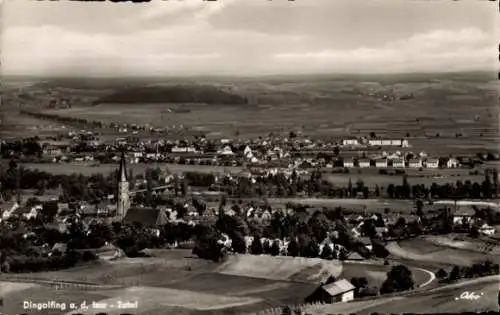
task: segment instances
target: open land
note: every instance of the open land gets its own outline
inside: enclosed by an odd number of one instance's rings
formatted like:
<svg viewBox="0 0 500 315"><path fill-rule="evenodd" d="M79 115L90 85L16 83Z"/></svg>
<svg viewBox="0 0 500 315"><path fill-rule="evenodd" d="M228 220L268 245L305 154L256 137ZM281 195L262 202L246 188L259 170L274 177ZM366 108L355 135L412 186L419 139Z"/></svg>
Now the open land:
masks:
<svg viewBox="0 0 500 315"><path fill-rule="evenodd" d="M138 301L139 307L138 314L149 311L153 297L170 309L179 308L184 312L199 310L213 310L223 308L230 308L242 311L252 311L287 304L301 303L303 298L314 290L322 277L328 276L327 270L341 278L364 276L378 286L389 267L379 264L356 263L299 258L243 255L231 256L227 262L220 264L213 263L190 257L189 250L157 250L152 258L127 259L98 263L73 269L37 274L20 274L15 277L27 279L42 279L62 281L74 281L86 283L125 285L123 289L88 289L84 291L73 289L58 290L39 285L21 284L22 288L14 289L11 284L5 282L1 286L4 300L9 300L5 310L14 310L22 304L21 292L34 301L44 301L51 293L58 297L58 301L81 303L85 300L89 304L93 301L112 304L115 299ZM414 276L416 283L424 283L429 277L425 273L414 270ZM260 257L266 264L259 263L263 268L251 268ZM264 267L270 264L277 266L271 271Z"/></svg>
<svg viewBox="0 0 500 315"><path fill-rule="evenodd" d="M232 137L237 130L240 137L254 137L278 132L300 131L304 134L328 138L337 135L367 135L372 131L379 135L390 138L400 138L410 134L409 140L415 151L424 150L431 154L458 154L480 149L498 150L498 109L495 104L498 93L498 83L487 75L480 80L463 78L454 81L453 76L436 80L417 78L380 79L370 78L367 83L364 79L341 80L324 78L302 82L296 80L244 81L210 83L200 80L196 83L214 85L223 90L250 100L249 104L230 105L210 104L149 103L141 104L105 103L92 106L92 101L113 93L108 88L96 93L94 88L89 93L88 100L64 109L44 109L43 112L104 122L147 123L158 126L183 126L192 130L205 131L208 135ZM4 119L5 133L17 125L27 125L22 122L26 118L10 114ZM412 93L414 98L404 100L382 101L381 95L404 95ZM180 107L191 110L188 112L164 111L173 107ZM455 139L455 132L461 132L463 136ZM85 95L85 86L78 89ZM481 119L475 120L477 114Z"/></svg>

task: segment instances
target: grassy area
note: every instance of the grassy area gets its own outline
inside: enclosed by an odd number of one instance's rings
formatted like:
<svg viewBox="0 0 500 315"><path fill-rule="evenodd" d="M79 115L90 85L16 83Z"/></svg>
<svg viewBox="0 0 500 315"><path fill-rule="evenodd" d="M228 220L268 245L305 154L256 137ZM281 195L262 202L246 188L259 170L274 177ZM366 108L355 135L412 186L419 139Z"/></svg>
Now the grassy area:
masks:
<svg viewBox="0 0 500 315"><path fill-rule="evenodd" d="M370 84L349 78L332 80L320 79L312 81L299 78L293 82L274 80L233 81L231 90L241 96L252 99L254 105L239 106L235 105L171 104L103 104L96 106L75 106L67 109L47 110L58 115L110 122L149 123L158 126L184 126L192 130L201 130L210 135L233 137L237 131L242 138L264 135L274 132L300 131L308 135L328 138L334 135L367 135L371 132L391 138L400 138L410 134L409 140L415 151L423 150L431 154L443 155L469 153L473 150L488 149L498 150L498 114L495 106L497 86L486 81L449 80L433 81L423 78L413 82L379 81L384 79L372 78ZM414 99L385 102L379 98L386 93L393 94L414 94ZM189 107L190 113L169 112L165 109L175 106ZM95 91L89 88L88 97L95 97ZM456 131L462 132L463 137L455 138ZM73 92L61 90L61 94ZM85 94L85 87L79 91ZM481 119L475 120L477 114Z"/></svg>

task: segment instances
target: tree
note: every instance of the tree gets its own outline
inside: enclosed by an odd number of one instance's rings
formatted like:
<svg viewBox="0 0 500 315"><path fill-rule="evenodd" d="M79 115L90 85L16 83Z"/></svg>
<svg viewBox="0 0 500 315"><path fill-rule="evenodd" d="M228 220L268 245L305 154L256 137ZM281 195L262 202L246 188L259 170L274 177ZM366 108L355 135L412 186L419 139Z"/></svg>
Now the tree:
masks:
<svg viewBox="0 0 500 315"><path fill-rule="evenodd" d="M389 197L390 198L394 198L395 188L394 184L389 184L387 188L387 193Z"/></svg>
<svg viewBox="0 0 500 315"><path fill-rule="evenodd" d="M444 269L440 268L436 274L436 277L439 279L444 279L448 277L448 274Z"/></svg>
<svg viewBox="0 0 500 315"><path fill-rule="evenodd" d="M299 256L299 247L295 237L292 237L288 245L287 250L288 256L292 256L295 257Z"/></svg>
<svg viewBox="0 0 500 315"><path fill-rule="evenodd" d="M321 250L320 258L324 259L328 259L328 260L332 259L333 253L333 251L329 244L325 244L323 247L322 252Z"/></svg>
<svg viewBox="0 0 500 315"><path fill-rule="evenodd" d="M424 213L423 212L423 207L424 205L422 200L418 199L416 202L416 215L420 217L422 217Z"/></svg>
<svg viewBox="0 0 500 315"><path fill-rule="evenodd" d="M364 221L362 226L362 230L366 236L370 237L371 238L375 237L377 234L376 228L374 223L372 219L368 219Z"/></svg>
<svg viewBox="0 0 500 315"><path fill-rule="evenodd" d="M278 242L276 241L274 241L270 249L270 254L273 256L278 256L280 253L280 247Z"/></svg>
<svg viewBox="0 0 500 315"><path fill-rule="evenodd" d="M412 276L412 272L404 265L398 265L391 268L391 270L387 273L387 277L383 284L382 283L381 292L382 294L406 291L414 288L414 281Z"/></svg>
<svg viewBox="0 0 500 315"><path fill-rule="evenodd" d="M458 266L454 266L449 275L448 280L451 281L456 281L460 279L461 278L460 271L459 267Z"/></svg>
<svg viewBox="0 0 500 315"><path fill-rule="evenodd" d="M231 238L233 240L232 241L231 245L234 252L243 254L246 253L246 245L245 240L243 236L240 232L234 232Z"/></svg>
<svg viewBox="0 0 500 315"><path fill-rule="evenodd" d="M330 275L323 283L323 285L325 285L336 282L338 280L332 275Z"/></svg>
<svg viewBox="0 0 500 315"><path fill-rule="evenodd" d="M219 244L220 234L214 228L207 226L202 226L198 232L196 245L193 250L193 254L194 254L203 259L208 259L212 260L216 262L221 261L224 257L223 245Z"/></svg>
<svg viewBox="0 0 500 315"><path fill-rule="evenodd" d="M250 249L250 253L254 255L261 255L263 252L263 247L259 236L255 235L254 234L254 238L251 244Z"/></svg>
<svg viewBox="0 0 500 315"><path fill-rule="evenodd" d="M53 222L56 215L58 211L58 207L57 202L45 202L47 203L43 204L41 214L43 222L49 223Z"/></svg>

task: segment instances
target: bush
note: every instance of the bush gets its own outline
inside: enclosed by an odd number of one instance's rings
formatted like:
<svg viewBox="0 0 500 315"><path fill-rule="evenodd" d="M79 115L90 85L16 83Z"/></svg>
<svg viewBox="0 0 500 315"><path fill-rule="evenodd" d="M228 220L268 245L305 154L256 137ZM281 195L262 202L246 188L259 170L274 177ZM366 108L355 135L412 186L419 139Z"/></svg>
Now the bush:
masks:
<svg viewBox="0 0 500 315"><path fill-rule="evenodd" d="M444 279L448 277L448 273L445 270L441 268L441 270L440 268L436 274L436 277L439 279Z"/></svg>

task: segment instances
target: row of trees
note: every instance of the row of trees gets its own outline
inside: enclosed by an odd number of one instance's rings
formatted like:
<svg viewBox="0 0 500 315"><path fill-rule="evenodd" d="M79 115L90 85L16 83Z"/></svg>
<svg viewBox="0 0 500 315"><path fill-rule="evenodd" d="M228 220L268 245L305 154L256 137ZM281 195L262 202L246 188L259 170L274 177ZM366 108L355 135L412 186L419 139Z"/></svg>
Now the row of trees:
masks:
<svg viewBox="0 0 500 315"><path fill-rule="evenodd" d="M475 263L470 266L461 267L457 266L454 266L449 273L441 268L436 272L436 276L440 282L445 283L455 282L463 278L471 278L482 277L492 275L497 275L500 270L499 264L493 264L489 259L481 263Z"/></svg>

